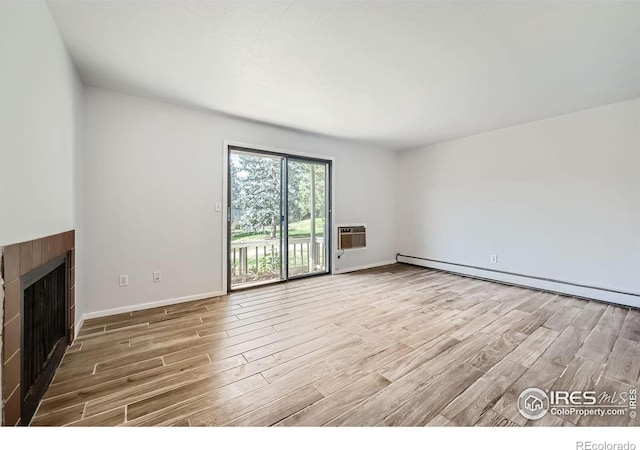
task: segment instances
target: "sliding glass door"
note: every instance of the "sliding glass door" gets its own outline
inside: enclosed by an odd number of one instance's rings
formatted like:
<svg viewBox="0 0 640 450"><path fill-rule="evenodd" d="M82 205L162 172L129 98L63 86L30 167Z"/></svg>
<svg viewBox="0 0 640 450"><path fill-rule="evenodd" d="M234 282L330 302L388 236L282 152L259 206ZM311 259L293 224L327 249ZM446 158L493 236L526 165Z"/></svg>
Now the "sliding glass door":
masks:
<svg viewBox="0 0 640 450"><path fill-rule="evenodd" d="M235 150L229 153L229 180L230 204L228 221L229 227L229 271L231 288L282 280L285 276L282 261L283 236L282 229L283 213L282 204L283 200L282 191L284 179L283 169L285 161L283 157Z"/></svg>
<svg viewBox="0 0 640 450"><path fill-rule="evenodd" d="M328 236L327 206L326 202L328 183L327 184L328 163L289 158L287 163L288 177L288 225L287 232L288 251L287 266L289 278L311 274L327 272L327 253L326 236Z"/></svg>
<svg viewBox="0 0 640 450"><path fill-rule="evenodd" d="M329 247L328 242L330 209L329 198L330 162L235 147L229 147L228 250L228 281L231 290L255 285L288 280L292 278L327 273L329 269Z"/></svg>

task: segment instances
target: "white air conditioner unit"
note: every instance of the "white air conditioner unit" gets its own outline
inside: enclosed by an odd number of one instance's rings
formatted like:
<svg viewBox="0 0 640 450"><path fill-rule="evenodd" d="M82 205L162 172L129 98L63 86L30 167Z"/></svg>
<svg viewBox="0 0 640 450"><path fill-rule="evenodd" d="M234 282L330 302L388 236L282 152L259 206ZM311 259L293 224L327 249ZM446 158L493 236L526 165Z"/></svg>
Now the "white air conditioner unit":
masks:
<svg viewBox="0 0 640 450"><path fill-rule="evenodd" d="M362 249L366 248L366 226L342 226L338 228L338 250Z"/></svg>

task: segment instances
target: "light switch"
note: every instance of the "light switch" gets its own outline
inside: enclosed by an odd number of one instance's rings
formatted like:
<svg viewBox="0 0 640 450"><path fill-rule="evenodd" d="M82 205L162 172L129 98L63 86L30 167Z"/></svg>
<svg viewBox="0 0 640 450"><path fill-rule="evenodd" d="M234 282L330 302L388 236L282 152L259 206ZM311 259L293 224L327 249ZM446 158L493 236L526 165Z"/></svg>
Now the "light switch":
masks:
<svg viewBox="0 0 640 450"><path fill-rule="evenodd" d="M221 202L216 202L215 205L215 211L217 212L221 212L222 208Z"/></svg>

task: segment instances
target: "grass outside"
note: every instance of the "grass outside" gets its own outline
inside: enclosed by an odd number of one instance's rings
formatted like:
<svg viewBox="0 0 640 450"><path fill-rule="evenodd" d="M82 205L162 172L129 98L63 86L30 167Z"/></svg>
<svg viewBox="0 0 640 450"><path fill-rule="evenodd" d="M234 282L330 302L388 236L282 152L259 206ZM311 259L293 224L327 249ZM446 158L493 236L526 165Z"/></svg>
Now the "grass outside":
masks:
<svg viewBox="0 0 640 450"><path fill-rule="evenodd" d="M298 222L290 223L288 229L290 239L291 238L306 238L310 237L310 219L306 219ZM265 240L269 239L270 233L269 231L263 233L245 232L240 230L231 232L231 237L232 242L247 242L259 240ZM316 236L323 236L324 232L324 218L317 218L315 223L316 227ZM279 225L276 229L277 236L278 234L279 236L280 228Z"/></svg>

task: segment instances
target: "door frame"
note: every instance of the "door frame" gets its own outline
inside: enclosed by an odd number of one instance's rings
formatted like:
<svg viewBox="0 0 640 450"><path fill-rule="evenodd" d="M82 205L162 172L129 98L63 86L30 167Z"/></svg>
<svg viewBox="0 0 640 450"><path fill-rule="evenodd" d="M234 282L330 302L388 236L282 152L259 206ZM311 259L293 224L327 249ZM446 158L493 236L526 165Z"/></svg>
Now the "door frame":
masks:
<svg viewBox="0 0 640 450"><path fill-rule="evenodd" d="M222 226L222 282L223 292L230 293L231 287L228 256L229 257L231 241L229 224L230 212L230 195L229 156L231 147L238 147L254 153L283 157L286 164L287 156L300 160L307 160L311 162L318 162L327 163L329 168L329 175L328 179L329 189L328 208L329 224L327 234L328 239L327 274L334 274L334 252L332 245L335 240L335 202L335 157L331 156L289 150L229 140L223 140L222 212L221 216ZM288 246L288 217L285 217L285 225L281 229L283 244ZM285 252L282 260L285 278L272 283L284 282L288 281L288 263ZM298 276L292 279L304 278L310 276L324 275L320 274L309 274L305 276ZM283 183L286 183L287 169L282 178Z"/></svg>

